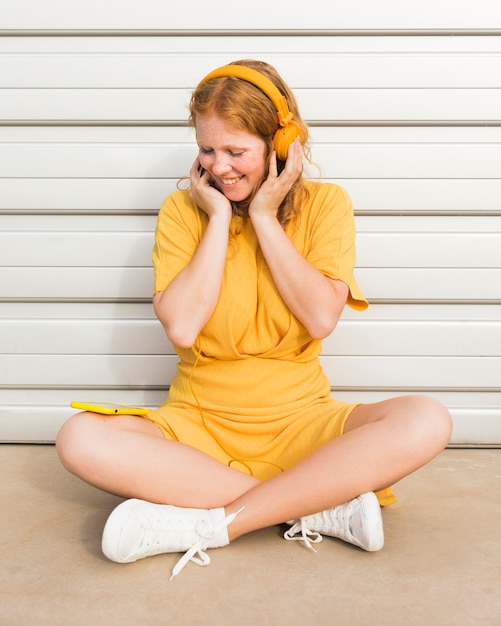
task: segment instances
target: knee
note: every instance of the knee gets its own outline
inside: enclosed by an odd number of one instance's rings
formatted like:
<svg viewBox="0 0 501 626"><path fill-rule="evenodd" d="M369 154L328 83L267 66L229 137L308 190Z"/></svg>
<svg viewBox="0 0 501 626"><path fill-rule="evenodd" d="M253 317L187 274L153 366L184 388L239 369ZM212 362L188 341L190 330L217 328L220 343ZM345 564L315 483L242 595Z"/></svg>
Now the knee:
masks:
<svg viewBox="0 0 501 626"><path fill-rule="evenodd" d="M426 396L413 396L409 399L413 404L412 410L413 422L417 432L417 435L424 445L437 453L445 448L449 442L452 434L453 424L451 416L446 407L441 403L433 398Z"/></svg>
<svg viewBox="0 0 501 626"><path fill-rule="evenodd" d="M96 439L92 435L92 419L90 415L85 413L81 413L72 417L64 423L57 435L55 444L57 453L62 464L67 470L75 474L79 475L84 465L90 463L89 454L93 449L92 441Z"/></svg>

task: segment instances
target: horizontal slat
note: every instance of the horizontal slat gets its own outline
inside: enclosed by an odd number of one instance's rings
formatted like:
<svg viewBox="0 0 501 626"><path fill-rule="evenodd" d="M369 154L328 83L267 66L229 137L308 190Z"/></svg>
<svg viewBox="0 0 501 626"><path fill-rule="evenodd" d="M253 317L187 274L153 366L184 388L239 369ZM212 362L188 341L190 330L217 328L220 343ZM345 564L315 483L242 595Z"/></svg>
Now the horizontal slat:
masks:
<svg viewBox="0 0 501 626"><path fill-rule="evenodd" d="M405 322L410 321L431 322L446 321L451 323L477 321L501 321L501 306L497 304L482 304L478 303L460 304L421 304L417 303L391 304L381 304L377 303L371 305L368 309L362 312L346 307L342 314L341 320L374 322L378 321L389 322ZM36 305L30 304L4 304L5 313L15 311L18 316L27 315L26 311ZM68 311L81 305L68 305ZM44 312L43 307L39 311ZM105 305L95 305L100 307ZM117 311L122 311L119 307Z"/></svg>
<svg viewBox="0 0 501 626"><path fill-rule="evenodd" d="M421 321L412 319L397 321L368 321L363 314L358 320L341 320L334 333L323 342L322 355L368 356L498 356L501 343L501 321ZM129 354L133 355L158 354L173 354L174 350L166 338L163 330L158 321L151 319L108 320L102 319L34 319L24 320L0 319L0 342L3 354Z"/></svg>
<svg viewBox="0 0 501 626"><path fill-rule="evenodd" d="M151 252L154 240L153 232L60 231L9 231L0 232L0 266L23 267L37 266L54 267L151 267ZM501 229L496 232L470 233L448 233L432 232L433 221L431 217L427 231L415 233L402 231L398 232L375 232L359 231L357 247L358 251L357 261L359 267L410 268L501 268Z"/></svg>
<svg viewBox="0 0 501 626"><path fill-rule="evenodd" d="M93 319L19 320L0 319L0 344L4 354L104 354L128 354L132 355L159 354L173 354L174 351L159 322L153 319L145 320L140 319L114 320Z"/></svg>
<svg viewBox="0 0 501 626"><path fill-rule="evenodd" d="M170 383L176 370L177 356L168 355L40 355L0 355L0 376L1 386L11 388L34 387L50 387L79 389L108 388L166 388Z"/></svg>
<svg viewBox="0 0 501 626"><path fill-rule="evenodd" d="M435 390L431 391L425 390L415 390L408 392L418 395L432 396L451 410L457 412L463 409L473 415L477 412L482 413L494 413L499 414L501 407L499 391L471 390L465 389L461 391L455 390ZM362 389L346 390L336 390L331 392L332 396L341 401L352 403L375 403L399 395L408 393L404 391L393 392L382 388L366 390ZM42 397L46 398L48 393L55 399L60 397L60 394L67 394L66 390L47 390L44 396L38 396L43 391L37 390L27 390L31 397L36 398ZM9 391L5 389L7 399L9 396ZM100 390L102 394L110 393Z"/></svg>
<svg viewBox="0 0 501 626"><path fill-rule="evenodd" d="M62 424L73 414L74 410L65 406L44 407L32 406L0 406L0 442L53 442ZM486 410L481 408L465 409L450 409L453 420L453 431L450 444L463 446L498 445L501 440L501 408ZM145 406L149 406L147 403L124 401L123 392L119 392L118 397L119 402ZM110 392L107 394L102 401L109 401ZM92 395L93 402L101 400ZM79 396L70 396L74 398Z"/></svg>
<svg viewBox="0 0 501 626"><path fill-rule="evenodd" d="M293 89L373 88L501 88L501 53L432 53L427 50L422 53L378 53L362 51L354 53L316 52L295 52L291 45L309 46L310 41L297 42L288 39L282 42L282 50L274 53L267 51L267 42L259 40L254 43L254 49L239 52L239 58L252 56L263 60L275 66ZM160 89L167 87L181 89L194 88L206 71L231 61L230 52L215 52L203 50L198 55L193 51L187 52L147 53L143 51L115 53L29 53L0 55L2 70L0 77L0 88L81 88ZM316 71L310 71L313 63Z"/></svg>
<svg viewBox="0 0 501 626"><path fill-rule="evenodd" d="M154 239L153 232L117 232L113 233L100 231L88 232L78 232L72 231L64 232L32 231L30 232L0 232L0 265L22 266L27 267L39 265L49 267L63 267L67 266L90 267L151 267L151 255Z"/></svg>
<svg viewBox="0 0 501 626"><path fill-rule="evenodd" d="M156 320L151 300L143 303L78 302L3 302L0 308L0 319L35 320L124 320ZM341 321L388 322L414 321L425 322L447 321L452 323L476 321L497 322L501 319L501 305L473 303L465 304L422 304L410 303L383 304L377 303L362 312L345 307Z"/></svg>
<svg viewBox="0 0 501 626"><path fill-rule="evenodd" d="M43 412L47 415L52 410L58 411L65 410L68 416L76 412L69 405L73 401L113 402L138 406L157 407L165 401L168 391L168 385L161 389L150 389L146 388L138 389L125 388L121 389L101 389L83 390L79 388L73 389L69 387L61 389L48 387L40 388L28 388L23 391L22 402L19 401L19 390L12 388L0 388L0 411L5 412L16 408L22 411L38 411ZM491 406L488 393L473 394L472 402L476 402L479 406Z"/></svg>
<svg viewBox="0 0 501 626"><path fill-rule="evenodd" d="M390 301L394 300L411 301L425 300L436 301L463 301L467 302L482 301L490 301L501 302L501 274L500 270L478 269L456 269L382 268L367 269L369 268L357 269L356 274L364 292L369 299Z"/></svg>
<svg viewBox="0 0 501 626"><path fill-rule="evenodd" d="M430 234L459 236L472 235L495 234L501 231L501 216L492 216L437 215L433 216L395 215L361 215L355 217L356 224L359 235L371 235L375 237L387 234L407 234L419 236L426 236ZM11 216L11 220L20 220L20 223L29 224L28 220L34 218L25 216ZM53 216L55 223L64 224L64 216ZM119 226L125 218L121 216L114 218ZM9 229L8 220L4 218L5 228ZM68 215L66 219L72 220L77 218ZM45 216L39 219L45 220L50 216Z"/></svg>
<svg viewBox="0 0 501 626"><path fill-rule="evenodd" d="M118 180L52 179L20 179L0 179L0 211L39 212L49 211L66 212L88 212L110 211L121 213L129 211L142 212L157 212L164 198L176 188L176 179L122 179ZM449 180L437 180L385 179L381 180L337 178L333 181L347 189L353 201L356 213L449 213L501 214L501 180L455 180L453 185Z"/></svg>
<svg viewBox="0 0 501 626"><path fill-rule="evenodd" d="M188 143L196 149L195 132L192 128L184 125L176 126L101 126L84 126L5 126L1 131L2 142L29 144L34 143L52 144L69 143L82 143L95 144L97 150L103 144L149 144ZM501 143L501 126L495 126L425 126L421 127L407 126L355 126L345 125L338 127L316 125L309 128L312 146L323 143L364 144L393 144L397 143L426 144L479 144Z"/></svg>
<svg viewBox="0 0 501 626"><path fill-rule="evenodd" d="M501 385L501 357L420 357L400 356L390 357L322 356L321 361L334 389L380 388L396 390L400 389L489 390L499 389ZM177 356L141 355L55 355L0 355L0 378L3 387L18 388L49 386L61 388L67 387L84 389L129 387L134 388L163 388L170 383L176 368Z"/></svg>
<svg viewBox="0 0 501 626"><path fill-rule="evenodd" d="M106 214L50 214L38 215L16 214L3 214L1 217L2 231L11 231L28 232L36 230L42 235L48 232L56 233L74 231L89 233L93 232L109 234L109 232L125 234L137 233L141 235L147 233L151 236L155 228L157 216L139 213L126 215ZM496 217L483 218L487 223L494 224L491 220L496 220ZM477 222L482 223L482 217ZM473 224L478 224L475 219Z"/></svg>
<svg viewBox="0 0 501 626"><path fill-rule="evenodd" d="M403 320L399 322L367 322L362 317L359 321L341 321L333 334L323 342L322 354L326 355L413 356L499 356L501 343L501 322L477 322L472 320L459 322L436 321L422 322L414 320Z"/></svg>
<svg viewBox="0 0 501 626"><path fill-rule="evenodd" d="M310 121L330 120L334 122L361 121L402 122L424 121L429 122L495 121L500 119L501 103L501 89L337 89L323 90L320 98L317 90L297 89L295 91L303 117ZM186 106L189 99L189 90L164 89L4 89L0 91L0 121L15 123L34 121L95 122L99 121L116 122L184 122L187 117Z"/></svg>
<svg viewBox="0 0 501 626"><path fill-rule="evenodd" d="M359 233L357 241L357 262L359 267L414 268L420 267L433 268L501 268L501 231L492 233L440 233L424 232L412 234L408 232L388 233L371 233L363 232Z"/></svg>
<svg viewBox="0 0 501 626"><path fill-rule="evenodd" d="M276 55L306 57L310 55L369 53L374 54L425 53L463 54L472 53L498 53L501 49L501 32L497 35L491 31L489 35L468 33L463 35L457 32L453 36L436 32L413 37L378 34L360 33L355 36L341 37L336 33L306 33L302 31L299 35L284 30L279 34L266 30L254 33L228 32L222 33L213 31L209 40L204 33L194 34L170 32L163 36L150 36L136 33L132 36L108 37L86 33L86 37L72 36L52 36L46 32L43 36L30 36L27 32L20 36L0 37L0 53L77 54L101 53L122 55L127 54L176 54L181 56L191 54L200 61L188 71L195 72L196 80L200 79L205 58L218 54L224 63L237 58L255 58L258 53L270 55L275 59Z"/></svg>
<svg viewBox="0 0 501 626"><path fill-rule="evenodd" d="M163 178L159 180L131 179L112 180L60 179L0 179L0 211L53 211L72 212L83 211L88 212L111 211L120 213L127 212L158 212L163 199L175 190L177 180Z"/></svg>
<svg viewBox="0 0 501 626"><path fill-rule="evenodd" d="M451 409L451 415L453 419L453 432L451 438L450 443L457 446L491 444L499 446L501 441L501 406L499 409L487 410L478 409L474 410L462 408L455 409Z"/></svg>
<svg viewBox="0 0 501 626"><path fill-rule="evenodd" d="M140 213L127 215L105 214L52 214L32 215L31 214L3 214L1 220L3 232L28 232L37 229L40 234L76 231L88 233L94 232L107 234L116 233L153 233L158 216ZM358 215L355 220L360 237L371 233L375 236L391 233L400 234L424 235L435 233L439 235L480 235L490 233L495 235L501 231L501 216L491 215L487 216L477 215L473 216L455 215L416 216L411 215Z"/></svg>
<svg viewBox="0 0 501 626"><path fill-rule="evenodd" d="M3 302L0 308L0 319L13 319L50 320L61 319L65 320L76 319L114 320L121 319L156 319L151 300L143 303L132 303L88 302L84 303L78 302ZM493 307L485 306L473 307L475 319L492 319L488 313ZM454 310L461 310L461 307L454 307ZM439 312L444 307L438 307ZM391 306L389 311L394 310Z"/></svg>
<svg viewBox="0 0 501 626"><path fill-rule="evenodd" d="M146 299L150 302L153 292L153 270L148 268L73 268L69 267L59 268L45 268L41 267L27 268L0 268L0 299L67 299L71 300L92 299L113 301L118 300L131 300Z"/></svg>
<svg viewBox="0 0 501 626"><path fill-rule="evenodd" d="M72 144L67 143L29 144L2 143L0 147L0 169L4 178L44 178L162 178L166 176L180 178L188 173L197 153L195 144L104 144L98 145L86 143ZM334 144L320 143L315 148L315 162L320 166L323 176L330 178L397 178L458 179L471 178L480 179L499 178L501 170L501 144L373 144Z"/></svg>
<svg viewBox="0 0 501 626"><path fill-rule="evenodd" d="M21 299L105 300L110 301L151 299L153 284L153 270L148 268L50 268L36 267L32 268L0 268L0 300ZM501 302L501 271L493 269L449 269L393 268L359 268L356 274L363 291L370 300L383 301L418 301Z"/></svg>
<svg viewBox="0 0 501 626"><path fill-rule="evenodd" d="M501 383L501 357L445 357L379 356L359 358L355 356L325 357L321 356L321 361L333 388L366 388L375 387L395 389L495 389L499 390Z"/></svg>
<svg viewBox="0 0 501 626"><path fill-rule="evenodd" d="M71 408L60 406L51 407L23 406L0 406L0 442L54 442L61 425L75 412ZM490 410L485 410L479 408L470 410L452 409L451 413L453 420L453 433L450 441L451 445L473 446L477 445L498 445L501 440L501 408ZM136 405L148 406L147 403L135 402ZM119 394L119 400L123 403L123 395ZM107 395L103 401L109 400L109 391ZM93 395L93 401L100 400Z"/></svg>
<svg viewBox="0 0 501 626"><path fill-rule="evenodd" d="M229 11L226 0L214 0L209 4L198 1L191 11L172 10L172 5L158 0L150 0L146 3L139 4L133 0L108 0L104 4L98 0L79 0L70 4L62 0L52 0L48 6L42 6L35 0L17 0L5 13L2 22L3 29L109 29L113 30L200 29L263 29L263 16L266 16L266 29L310 28L347 30L384 29L468 29L501 27L501 16L498 4L493 0L477 0L476 4L454 2L447 0L437 3L430 0L423 0L409 11L407 6L394 0L383 0L379 2L377 12L369 0L360 0L355 4L344 0L326 5L323 0L314 0L308 3L308 10L299 14L295 11L284 11L283 5L257 0L252 4L252 11Z"/></svg>
<svg viewBox="0 0 501 626"><path fill-rule="evenodd" d="M89 390L68 387L62 388L53 387L35 388L27 388L23 391L22 402L19 402L19 390L14 388L0 388L0 408L11 407L17 404L21 407L48 410L52 408L65 408L71 413L75 412L69 407L70 402L75 400L86 401L114 402L142 406L158 406L163 403L166 398L168 385L161 389L135 389L131 388L107 389L96 388ZM476 410L491 412L501 410L501 405L499 391L479 390L470 390L466 389L461 391L455 390L433 390L431 395L453 410L464 409L472 413ZM379 402L397 394L382 387L381 389L360 389L334 390L331 395L342 401L368 403ZM418 390L411 392L419 395L430 395L426 390Z"/></svg>

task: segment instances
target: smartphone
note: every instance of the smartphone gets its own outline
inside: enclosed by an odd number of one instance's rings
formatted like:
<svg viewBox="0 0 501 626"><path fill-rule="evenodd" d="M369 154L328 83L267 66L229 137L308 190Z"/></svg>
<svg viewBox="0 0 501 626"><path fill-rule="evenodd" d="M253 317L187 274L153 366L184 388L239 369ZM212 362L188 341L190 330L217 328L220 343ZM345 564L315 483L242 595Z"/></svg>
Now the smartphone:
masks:
<svg viewBox="0 0 501 626"><path fill-rule="evenodd" d="M209 185L217 190L221 192L220 188L217 185L211 176L209 176ZM198 167L198 171L201 178L206 172L206 171L199 163Z"/></svg>
<svg viewBox="0 0 501 626"><path fill-rule="evenodd" d="M71 402L70 406L76 409L107 415L144 415L148 413L149 409L141 407L111 403L103 403Z"/></svg>

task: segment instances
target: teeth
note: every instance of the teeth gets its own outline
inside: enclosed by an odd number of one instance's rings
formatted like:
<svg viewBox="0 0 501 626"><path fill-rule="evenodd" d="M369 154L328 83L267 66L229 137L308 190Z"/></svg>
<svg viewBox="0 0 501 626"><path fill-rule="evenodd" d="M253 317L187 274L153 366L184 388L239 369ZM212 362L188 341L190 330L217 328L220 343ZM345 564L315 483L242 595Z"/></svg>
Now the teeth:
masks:
<svg viewBox="0 0 501 626"><path fill-rule="evenodd" d="M236 177L238 178L228 179L222 179L223 184L228 185L234 184L239 181L242 177Z"/></svg>

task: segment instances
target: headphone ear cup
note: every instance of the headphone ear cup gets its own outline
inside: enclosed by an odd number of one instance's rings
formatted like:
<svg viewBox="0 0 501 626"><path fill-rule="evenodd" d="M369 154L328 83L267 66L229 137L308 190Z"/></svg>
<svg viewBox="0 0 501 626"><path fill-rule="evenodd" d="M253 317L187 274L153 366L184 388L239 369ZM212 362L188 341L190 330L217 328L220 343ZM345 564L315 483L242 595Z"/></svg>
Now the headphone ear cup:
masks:
<svg viewBox="0 0 501 626"><path fill-rule="evenodd" d="M300 131L299 127L296 123L292 122L286 126L281 128L275 133L273 141L278 160L286 161L289 147L292 144L296 137L300 137Z"/></svg>

